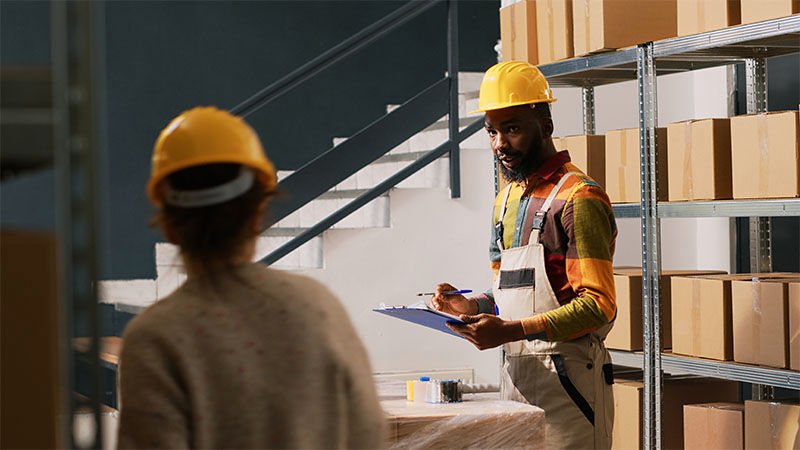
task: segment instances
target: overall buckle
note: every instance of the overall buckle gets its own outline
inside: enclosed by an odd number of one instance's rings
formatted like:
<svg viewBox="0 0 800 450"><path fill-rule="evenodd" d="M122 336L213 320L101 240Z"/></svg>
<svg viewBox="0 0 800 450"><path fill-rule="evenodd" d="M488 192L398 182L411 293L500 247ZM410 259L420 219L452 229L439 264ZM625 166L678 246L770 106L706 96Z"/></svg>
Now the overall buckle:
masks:
<svg viewBox="0 0 800 450"><path fill-rule="evenodd" d="M540 211L536 211L533 222L533 224L532 228L534 229L541 230L545 221L546 215L546 211L538 210Z"/></svg>

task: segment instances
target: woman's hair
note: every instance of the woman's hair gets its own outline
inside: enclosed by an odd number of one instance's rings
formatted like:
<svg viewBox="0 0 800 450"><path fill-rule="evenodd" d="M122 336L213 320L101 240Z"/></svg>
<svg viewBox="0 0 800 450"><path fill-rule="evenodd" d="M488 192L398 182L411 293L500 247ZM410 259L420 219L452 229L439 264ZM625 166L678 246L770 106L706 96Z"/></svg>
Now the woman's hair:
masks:
<svg viewBox="0 0 800 450"><path fill-rule="evenodd" d="M260 207L266 200L274 195L274 190L269 190L257 176L251 188L243 194L225 202L208 206L188 208L165 204L158 213L151 224L161 226L168 230L171 238L180 248L184 255L200 262L225 259L234 255L239 251L244 243L258 235L259 231L253 229L252 223L261 212ZM189 191L214 187L230 181L238 176L241 164L219 163L190 167L171 174L163 180L176 190Z"/></svg>

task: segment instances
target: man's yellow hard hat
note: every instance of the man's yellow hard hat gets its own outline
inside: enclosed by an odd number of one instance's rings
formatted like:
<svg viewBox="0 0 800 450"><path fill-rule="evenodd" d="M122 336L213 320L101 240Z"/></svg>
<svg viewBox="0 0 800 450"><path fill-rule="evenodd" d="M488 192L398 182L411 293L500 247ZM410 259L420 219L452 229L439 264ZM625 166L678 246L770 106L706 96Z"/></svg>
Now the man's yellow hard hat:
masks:
<svg viewBox="0 0 800 450"><path fill-rule="evenodd" d="M195 166L219 163L238 163L253 169L269 191L277 184L276 172L272 163L267 159L260 141L254 130L241 118L214 107L197 107L179 114L160 134L153 149L151 176L147 186L148 197L159 207L164 205L164 192L162 180L176 171Z"/></svg>
<svg viewBox="0 0 800 450"><path fill-rule="evenodd" d="M493 66L486 71L480 86L479 108L471 113L490 111L520 105L556 101L546 79L538 68L525 61L506 61Z"/></svg>

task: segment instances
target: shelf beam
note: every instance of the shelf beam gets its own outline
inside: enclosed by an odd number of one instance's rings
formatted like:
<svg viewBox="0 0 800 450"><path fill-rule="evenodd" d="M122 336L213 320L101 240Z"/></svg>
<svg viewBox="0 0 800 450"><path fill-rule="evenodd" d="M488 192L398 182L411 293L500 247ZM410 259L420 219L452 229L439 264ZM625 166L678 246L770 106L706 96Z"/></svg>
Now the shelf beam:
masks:
<svg viewBox="0 0 800 450"><path fill-rule="evenodd" d="M777 217L800 216L800 199L772 199L768 200L729 200L698 202L677 202L673 203L663 202L658 203L658 218L673 217L681 217L685 218L696 217ZM627 204L616 204L612 206L616 218L640 218L640 206L637 202Z"/></svg>
<svg viewBox="0 0 800 450"><path fill-rule="evenodd" d="M670 354L662 354L662 365L665 372L673 374L687 374L725 379L735 381L759 384L796 390L800 390L800 372L781 369L756 366L724 361L717 361ZM613 364L628 367L643 368L644 357L642 353L616 350L610 350Z"/></svg>

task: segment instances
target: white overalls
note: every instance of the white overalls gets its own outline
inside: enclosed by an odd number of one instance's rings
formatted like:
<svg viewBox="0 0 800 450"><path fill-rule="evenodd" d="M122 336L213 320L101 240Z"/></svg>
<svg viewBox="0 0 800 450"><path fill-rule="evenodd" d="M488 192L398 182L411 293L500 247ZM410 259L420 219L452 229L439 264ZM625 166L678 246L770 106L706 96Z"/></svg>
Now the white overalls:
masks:
<svg viewBox="0 0 800 450"><path fill-rule="evenodd" d="M590 334L571 341L555 342L522 340L505 344L501 385L503 399L529 403L546 410L546 448L592 448L605 449L610 447L614 412L611 385L613 379L610 355L602 342L610 329L610 324ZM493 287L495 301L499 309L499 316L505 320L519 320L560 307L546 273L544 247L539 241L539 236L552 201L566 180L576 172L566 173L552 190L534 219L529 245L504 250L502 223L511 186L506 189L496 227L499 232L498 244L501 251L501 266Z"/></svg>

